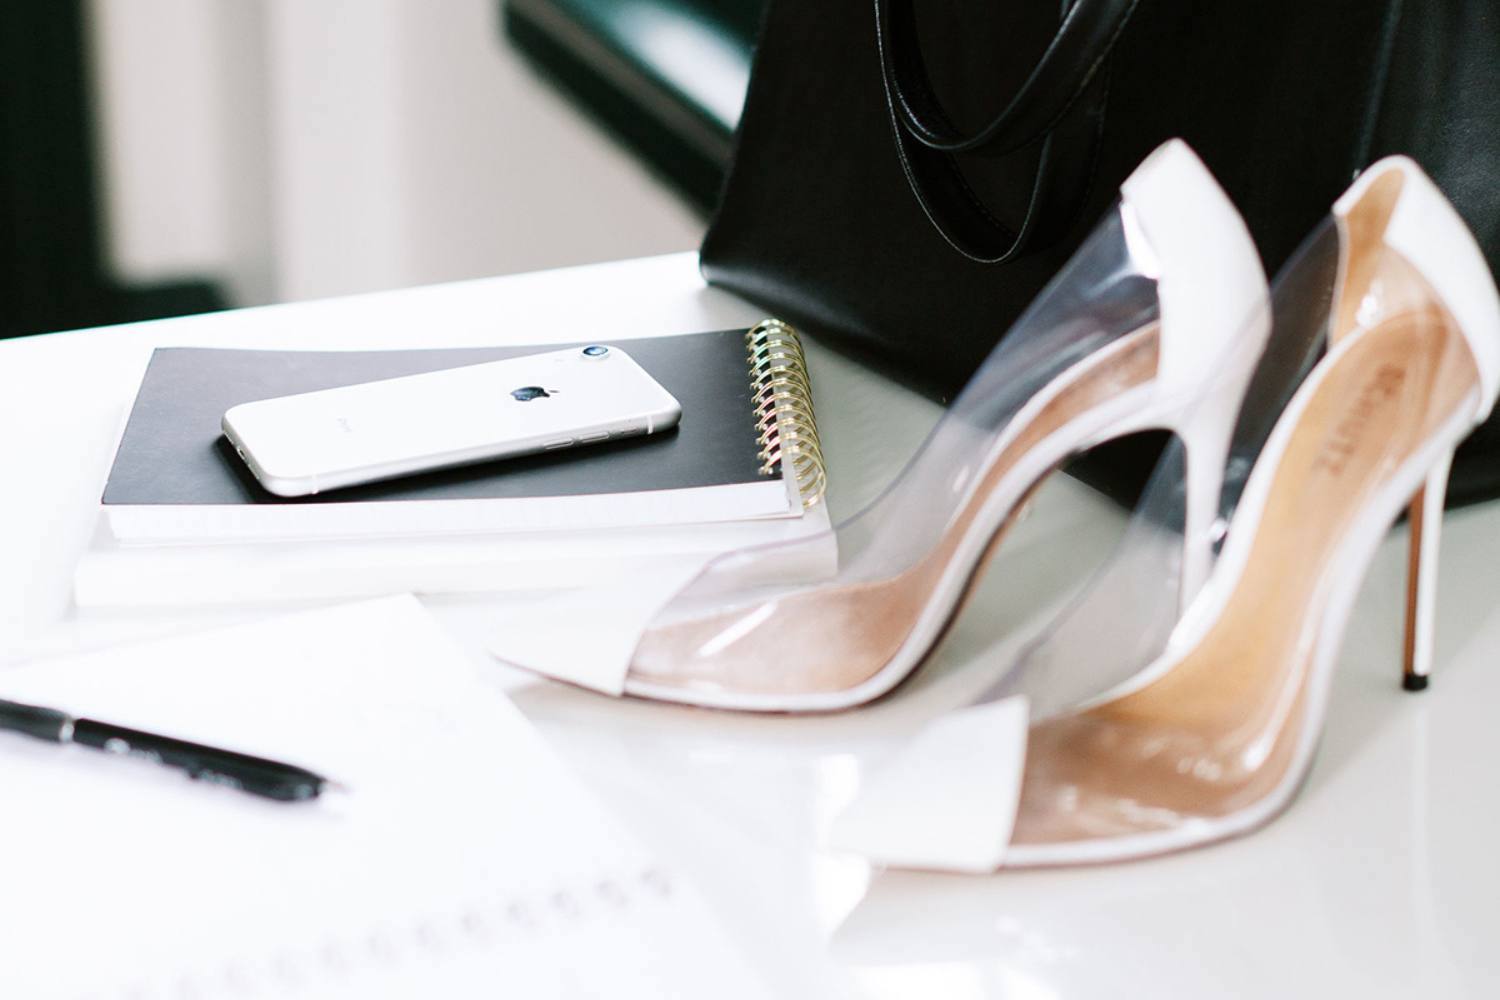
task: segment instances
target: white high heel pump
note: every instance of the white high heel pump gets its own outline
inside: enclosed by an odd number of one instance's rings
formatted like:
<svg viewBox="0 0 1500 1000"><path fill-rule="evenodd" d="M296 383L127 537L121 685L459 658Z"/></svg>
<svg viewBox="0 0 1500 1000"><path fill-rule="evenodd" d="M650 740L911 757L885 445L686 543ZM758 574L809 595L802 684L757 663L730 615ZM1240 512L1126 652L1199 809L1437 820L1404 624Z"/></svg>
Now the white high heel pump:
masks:
<svg viewBox="0 0 1500 1000"><path fill-rule="evenodd" d="M1072 456L1111 439L1148 429L1171 429L1186 445L1188 482L1181 595L1191 596L1208 573L1226 451L1241 397L1264 345L1268 324L1266 285L1252 241L1230 202L1186 144L1172 141L1150 156L1123 185L1119 204L1008 334L947 412L908 468L872 506L834 529L839 568L829 577L808 583L773 583L802 552L829 547L826 536L730 553L715 560L684 588L652 599L631 595L646 616L618 626L627 633L618 641L577 644L560 635L518 651L499 642L492 648L502 660L610 693L737 710L802 712L846 709L888 693L929 655L970 591L979 570L1037 484Z"/></svg>
<svg viewBox="0 0 1500 1000"><path fill-rule="evenodd" d="M1125 684L1052 718L1027 725L1024 698L982 706L958 721L982 729L987 746L1009 751L985 761L1008 800L991 799L988 840L977 840L961 799L925 788L913 769L873 783L835 825L834 844L890 865L967 870L1109 861L1164 853L1245 833L1268 821L1289 804L1311 764L1342 634L1367 566L1391 522L1412 504L1412 562L1404 685L1421 689L1431 668L1437 546L1444 488L1453 450L1490 413L1500 388L1500 300L1482 254L1457 214L1414 162L1393 157L1372 167L1333 208L1337 239L1312 243L1338 252L1332 294L1299 303L1325 317L1330 349L1291 398L1254 465L1211 580L1174 631L1163 656ZM1292 266L1317 270L1325 263L1305 254Z"/></svg>

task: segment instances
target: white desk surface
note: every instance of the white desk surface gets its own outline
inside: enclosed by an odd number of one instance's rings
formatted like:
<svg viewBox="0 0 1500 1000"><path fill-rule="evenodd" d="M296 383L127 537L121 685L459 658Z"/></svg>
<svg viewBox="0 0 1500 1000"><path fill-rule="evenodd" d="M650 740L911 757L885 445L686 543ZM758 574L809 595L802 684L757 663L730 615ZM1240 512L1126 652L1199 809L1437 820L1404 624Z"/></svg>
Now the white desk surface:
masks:
<svg viewBox="0 0 1500 1000"><path fill-rule="evenodd" d="M1265 996L1500 996L1500 742L1495 723L1500 707L1500 503L1449 514L1445 539L1436 675L1428 693L1408 695L1397 688L1404 536L1392 535L1381 552L1352 619L1317 765L1293 808L1266 829L1238 841L1163 859L1088 869L966 877L881 872L818 847L831 816L900 737L983 681L1000 661L1006 625L1023 619L1038 584L1077 570L1105 545L1115 518L1079 486L1055 483L1002 554L980 600L919 679L875 707L831 718L758 718L607 699L521 675L481 656L489 599L428 599L425 603L472 645L483 668L650 847L677 860L779 997L829 999L851 997L1023 998ZM691 253L512 277L0 342L0 663L265 614L267 610L79 616L68 599L72 566L91 530L110 449L150 350L157 345L351 349L608 339L748 325L758 311L702 283ZM935 417L937 408L814 349L814 384L830 455L834 514L846 514L896 468Z"/></svg>

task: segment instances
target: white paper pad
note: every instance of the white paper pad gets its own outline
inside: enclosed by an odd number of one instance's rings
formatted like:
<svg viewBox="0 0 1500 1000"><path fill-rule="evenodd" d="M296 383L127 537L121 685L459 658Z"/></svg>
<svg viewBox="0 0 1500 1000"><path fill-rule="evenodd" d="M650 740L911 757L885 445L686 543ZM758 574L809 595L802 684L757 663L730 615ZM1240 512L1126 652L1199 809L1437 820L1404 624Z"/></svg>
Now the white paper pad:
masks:
<svg viewBox="0 0 1500 1000"><path fill-rule="evenodd" d="M0 672L0 696L280 759L329 775L351 789L310 803L282 804L191 781L175 770L0 732L0 796L4 803L4 892L0 896L0 963L6 996L383 997L752 996L759 990L690 888L620 831L558 762L516 710L475 676L470 663L414 599L400 596Z"/></svg>

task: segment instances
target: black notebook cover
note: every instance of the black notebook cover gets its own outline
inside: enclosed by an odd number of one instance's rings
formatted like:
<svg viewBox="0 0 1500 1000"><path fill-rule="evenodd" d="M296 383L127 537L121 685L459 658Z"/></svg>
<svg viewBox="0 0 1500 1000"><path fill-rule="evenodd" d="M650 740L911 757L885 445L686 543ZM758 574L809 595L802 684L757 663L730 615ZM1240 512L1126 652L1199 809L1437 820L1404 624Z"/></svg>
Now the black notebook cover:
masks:
<svg viewBox="0 0 1500 1000"><path fill-rule="evenodd" d="M743 330L621 341L616 346L626 351L679 401L684 411L677 431L542 455L509 459L294 499L281 498L262 489L221 435L222 413L238 403L498 360L571 346L563 344L506 347L358 352L233 350L204 348L159 348L152 355L102 496L106 505L334 504L355 502L545 497L653 491L765 481L761 474Z"/></svg>

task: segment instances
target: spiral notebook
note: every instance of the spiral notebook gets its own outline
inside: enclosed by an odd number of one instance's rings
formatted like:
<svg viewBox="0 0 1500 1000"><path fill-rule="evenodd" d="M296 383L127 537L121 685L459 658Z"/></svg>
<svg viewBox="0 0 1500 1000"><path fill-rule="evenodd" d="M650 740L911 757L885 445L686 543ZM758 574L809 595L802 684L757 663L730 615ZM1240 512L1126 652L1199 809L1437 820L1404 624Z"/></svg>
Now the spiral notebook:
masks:
<svg viewBox="0 0 1500 1000"><path fill-rule="evenodd" d="M0 733L0 793L6 805L7 878L0 916L1 983L6 997L382 998L387 997L765 997L689 881L622 829L555 757L511 703L480 680L468 658L414 599L405 596L346 605L0 672L0 695L302 764L341 782L348 790L298 804L269 802L146 763Z"/></svg>
<svg viewBox="0 0 1500 1000"><path fill-rule="evenodd" d="M102 508L113 537L124 543L156 544L185 542L356 538L726 522L798 516L821 497L824 474L802 351L795 330L769 320L752 329L625 341L621 346L681 403L684 414L677 430L651 436L425 474L291 500L263 490L221 436L222 413L239 403L492 361L566 347L562 345L372 352L321 352L162 348L153 352L103 490Z"/></svg>
<svg viewBox="0 0 1500 1000"><path fill-rule="evenodd" d="M804 356L796 331L774 320L752 328L619 342L684 408L680 428L668 434L424 475L298 500L275 497L261 490L219 433L222 412L237 402L501 359L559 346L364 352L310 352L167 348L154 352L121 439L102 497L100 528L75 572L75 597L82 607L158 606L340 598L398 592L447 593L565 587L628 575L652 564L819 533L829 526L822 500L826 480Z"/></svg>

